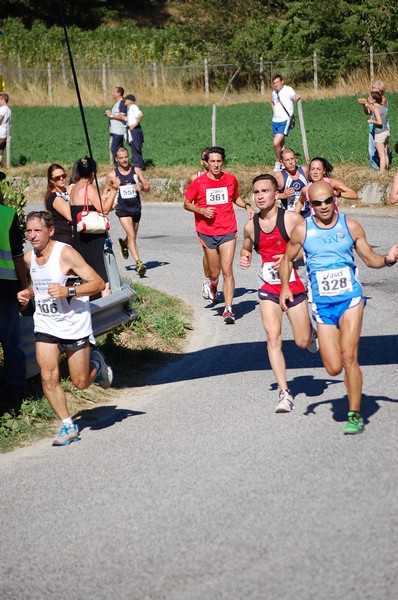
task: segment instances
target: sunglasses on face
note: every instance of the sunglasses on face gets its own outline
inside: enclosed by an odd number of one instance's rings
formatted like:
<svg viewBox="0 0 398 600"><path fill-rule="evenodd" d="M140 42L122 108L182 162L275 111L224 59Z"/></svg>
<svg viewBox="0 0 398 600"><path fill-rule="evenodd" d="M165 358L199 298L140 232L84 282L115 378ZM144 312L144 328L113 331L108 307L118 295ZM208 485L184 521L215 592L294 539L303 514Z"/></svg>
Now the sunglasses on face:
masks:
<svg viewBox="0 0 398 600"><path fill-rule="evenodd" d="M61 174L63 175L60 175L53 177L54 182L55 181L59 181L67 178L66 174Z"/></svg>
<svg viewBox="0 0 398 600"><path fill-rule="evenodd" d="M329 197L323 200L311 200L311 205L314 207L319 207L323 204L328 205L332 204L334 201L334 197L332 196Z"/></svg>

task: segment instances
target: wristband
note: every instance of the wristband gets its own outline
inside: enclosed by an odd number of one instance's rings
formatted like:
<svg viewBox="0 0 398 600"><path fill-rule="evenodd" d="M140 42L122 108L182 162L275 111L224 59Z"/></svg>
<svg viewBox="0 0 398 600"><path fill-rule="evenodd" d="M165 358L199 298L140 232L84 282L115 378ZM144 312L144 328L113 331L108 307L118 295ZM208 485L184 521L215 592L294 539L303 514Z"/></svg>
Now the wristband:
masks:
<svg viewBox="0 0 398 600"><path fill-rule="evenodd" d="M397 261L395 261L389 262L386 255L385 257L384 255L384 265L390 267L391 267L396 264Z"/></svg>
<svg viewBox="0 0 398 600"><path fill-rule="evenodd" d="M74 287L69 287L67 288L68 290L68 297L72 297L76 296L76 288Z"/></svg>

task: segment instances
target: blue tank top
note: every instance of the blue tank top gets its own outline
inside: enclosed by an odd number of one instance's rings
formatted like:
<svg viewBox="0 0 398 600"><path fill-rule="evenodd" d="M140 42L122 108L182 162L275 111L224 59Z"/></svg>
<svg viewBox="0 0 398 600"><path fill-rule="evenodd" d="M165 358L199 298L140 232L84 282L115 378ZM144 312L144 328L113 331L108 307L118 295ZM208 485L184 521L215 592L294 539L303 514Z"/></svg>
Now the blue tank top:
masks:
<svg viewBox="0 0 398 600"><path fill-rule="evenodd" d="M306 219L306 237L303 245L309 285L308 294L310 300L317 304L326 304L338 302L362 296L362 288L357 276L357 268L354 261L353 249L354 241L348 229L345 215L339 214L336 223L332 227L324 228L317 226L312 216Z"/></svg>
<svg viewBox="0 0 398 600"><path fill-rule="evenodd" d="M139 192L133 187L133 184L138 184L139 180L132 166L130 171L128 174L124 174L117 168L115 168L115 174L120 180L120 184L115 211L116 214L121 213L134 215L141 211L141 201Z"/></svg>

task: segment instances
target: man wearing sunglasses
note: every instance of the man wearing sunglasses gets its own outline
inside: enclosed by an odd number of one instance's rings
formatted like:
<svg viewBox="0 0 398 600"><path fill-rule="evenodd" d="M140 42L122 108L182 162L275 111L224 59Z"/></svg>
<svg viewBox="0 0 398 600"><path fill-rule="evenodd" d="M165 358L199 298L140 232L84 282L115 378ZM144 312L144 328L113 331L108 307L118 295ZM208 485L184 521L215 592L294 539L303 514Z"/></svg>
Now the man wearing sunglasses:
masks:
<svg viewBox="0 0 398 600"><path fill-rule="evenodd" d="M362 374L358 361L358 349L365 301L354 260L353 247L367 266L376 269L395 264L398 259L398 243L394 244L385 257L375 253L367 241L364 230L358 222L334 210L333 187L325 181L313 183L309 191L309 199L314 214L294 228L280 267L280 277L282 284L280 299L281 306L284 311L288 310L287 302L292 299L288 283L294 259L303 247L309 280L309 298L312 302L313 316L317 323L317 329L319 348L324 366L330 375L337 376L344 368L345 382L349 403L348 419L344 429L344 434L357 434L363 431L364 423L360 413L362 386Z"/></svg>

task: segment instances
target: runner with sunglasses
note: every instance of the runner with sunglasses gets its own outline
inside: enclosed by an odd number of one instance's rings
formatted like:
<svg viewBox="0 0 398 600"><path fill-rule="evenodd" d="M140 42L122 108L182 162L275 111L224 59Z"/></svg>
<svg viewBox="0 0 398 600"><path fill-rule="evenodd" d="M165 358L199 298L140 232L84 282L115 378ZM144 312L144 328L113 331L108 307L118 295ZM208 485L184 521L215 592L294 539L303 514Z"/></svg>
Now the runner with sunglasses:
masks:
<svg viewBox="0 0 398 600"><path fill-rule="evenodd" d="M395 264L398 259L398 243L394 244L385 256L375 253L367 241L364 230L358 222L340 213L335 212L334 205L333 186L324 181L314 183L309 190L309 198L313 215L295 227L292 232L279 271L282 284L280 299L281 309L288 312L288 302L293 299L288 283L293 266L293 261L302 248L305 254L309 283L308 295L312 303L312 312L317 324L318 345L324 366L330 375L337 376L344 368L344 377L349 403L348 419L344 429L344 434L357 434L364 430L364 421L360 414L362 387L362 374L358 361L358 349L364 308L366 301L358 278L353 252L354 247L362 260L368 267L378 269Z"/></svg>
<svg viewBox="0 0 398 600"><path fill-rule="evenodd" d="M52 163L47 170L47 189L44 202L45 208L52 216L54 221L54 232L53 239L65 243L72 244L72 219L70 205L70 200L66 185L67 183L67 176L63 167L56 163Z"/></svg>

